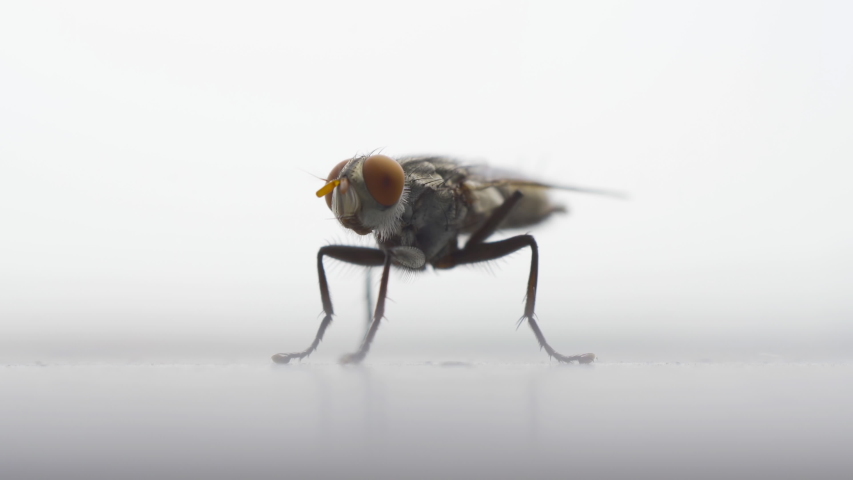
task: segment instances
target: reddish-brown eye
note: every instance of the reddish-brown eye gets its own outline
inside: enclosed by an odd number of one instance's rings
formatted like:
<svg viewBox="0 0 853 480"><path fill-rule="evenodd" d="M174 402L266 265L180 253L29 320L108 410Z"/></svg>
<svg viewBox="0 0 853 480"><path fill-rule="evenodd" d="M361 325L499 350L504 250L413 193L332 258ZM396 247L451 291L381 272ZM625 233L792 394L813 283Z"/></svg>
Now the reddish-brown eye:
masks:
<svg viewBox="0 0 853 480"><path fill-rule="evenodd" d="M351 160L347 159L342 161L335 166L331 171L327 178L327 182L337 179L345 165ZM329 208L332 209L332 191L325 196L325 200Z"/></svg>
<svg viewBox="0 0 853 480"><path fill-rule="evenodd" d="M363 177L367 188L370 193L377 202L385 206L391 206L397 203L401 197L405 181L405 176L401 165L389 157L384 155L373 155L366 159L363 166Z"/></svg>

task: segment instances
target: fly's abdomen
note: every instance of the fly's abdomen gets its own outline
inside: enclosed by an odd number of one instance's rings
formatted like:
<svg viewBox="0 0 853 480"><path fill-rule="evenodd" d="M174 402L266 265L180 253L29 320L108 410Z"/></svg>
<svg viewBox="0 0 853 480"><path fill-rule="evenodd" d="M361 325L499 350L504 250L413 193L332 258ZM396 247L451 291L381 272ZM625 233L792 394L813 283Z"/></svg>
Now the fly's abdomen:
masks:
<svg viewBox="0 0 853 480"><path fill-rule="evenodd" d="M507 185L470 189L469 196L471 207L469 211L470 221L465 230L470 231L474 230L491 215L492 211L501 205L514 191L520 191L523 195L521 199L513 208L498 228L503 229L521 228L538 224L554 213L567 211L563 205L555 204L550 199L547 188L543 187L523 185L519 186Z"/></svg>

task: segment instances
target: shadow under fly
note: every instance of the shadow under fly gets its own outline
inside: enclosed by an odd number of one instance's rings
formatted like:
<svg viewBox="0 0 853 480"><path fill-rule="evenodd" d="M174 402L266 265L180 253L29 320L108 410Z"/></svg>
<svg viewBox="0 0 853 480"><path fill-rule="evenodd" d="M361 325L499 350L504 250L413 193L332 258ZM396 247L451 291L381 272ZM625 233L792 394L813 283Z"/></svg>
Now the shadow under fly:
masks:
<svg viewBox="0 0 853 480"><path fill-rule="evenodd" d="M547 190L556 189L620 197L616 193L600 190L548 184L524 179L519 175L482 166L465 165L451 158L435 156L406 157L395 159L379 154L354 157L340 162L331 171L324 187L317 191L343 226L361 235L373 234L378 248L332 245L321 247L316 258L324 316L314 340L307 349L300 352L275 354L272 359L279 364L309 356L318 346L331 322L334 313L323 263L324 257L367 267L382 266L382 272L377 300L370 325L358 350L341 358L341 363L360 363L365 357L384 316L390 267L414 271L424 271L428 265L435 269L449 269L462 265L495 260L527 247L532 253L524 311L517 324L527 321L539 344L550 356L562 362L589 363L595 361L595 354L561 355L549 345L536 321L534 312L538 273L538 246L533 236L524 234L493 242L485 242L497 230L529 227L540 223L555 213L566 211L564 207L551 202ZM371 308L368 273L368 309ZM460 247L460 235L468 238Z"/></svg>

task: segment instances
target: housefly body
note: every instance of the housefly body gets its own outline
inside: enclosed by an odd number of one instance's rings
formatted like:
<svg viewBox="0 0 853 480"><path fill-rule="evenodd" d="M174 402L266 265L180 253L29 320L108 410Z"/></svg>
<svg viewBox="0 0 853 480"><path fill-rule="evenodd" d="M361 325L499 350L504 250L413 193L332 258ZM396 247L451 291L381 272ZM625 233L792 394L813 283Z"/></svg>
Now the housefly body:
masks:
<svg viewBox="0 0 853 480"><path fill-rule="evenodd" d="M496 230L528 227L540 223L554 213L564 211L563 207L552 203L547 195L550 188L604 194L610 192L572 187L555 186L523 179L516 175L477 166L466 166L450 158L434 156L407 157L395 159L379 154L356 157L342 161L333 168L317 196L322 197L343 226L361 235L373 234L378 248L332 245L321 247L317 257L320 290L324 315L314 340L308 348L301 352L276 354L271 358L279 364L308 356L317 348L332 320L333 309L323 263L324 256L359 266L383 266L378 296L372 321L359 349L341 359L341 363L358 363L366 356L384 315L390 267L421 272L429 266L435 269L449 269L457 266L494 260L528 247L532 253L524 311L519 323L527 321L540 346L551 356L562 362L591 363L596 357L591 353L567 356L558 353L547 342L534 317L538 271L538 246L532 235L524 234L497 241L486 241ZM466 237L464 245L459 245L460 237Z"/></svg>

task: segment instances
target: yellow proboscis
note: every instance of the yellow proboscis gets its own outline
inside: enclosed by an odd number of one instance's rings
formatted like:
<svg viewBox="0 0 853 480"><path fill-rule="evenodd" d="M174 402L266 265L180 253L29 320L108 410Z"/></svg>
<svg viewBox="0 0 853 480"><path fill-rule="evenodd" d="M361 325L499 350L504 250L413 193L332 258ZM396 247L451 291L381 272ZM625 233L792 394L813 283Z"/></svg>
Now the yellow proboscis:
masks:
<svg viewBox="0 0 853 480"><path fill-rule="evenodd" d="M334 188L335 188L342 182L336 179L331 181L315 193L319 199L332 192Z"/></svg>

